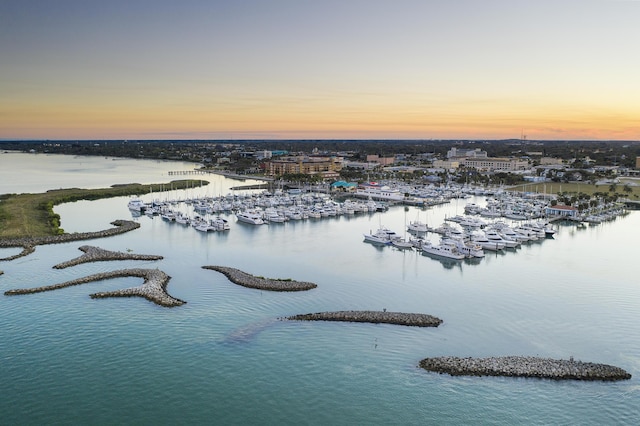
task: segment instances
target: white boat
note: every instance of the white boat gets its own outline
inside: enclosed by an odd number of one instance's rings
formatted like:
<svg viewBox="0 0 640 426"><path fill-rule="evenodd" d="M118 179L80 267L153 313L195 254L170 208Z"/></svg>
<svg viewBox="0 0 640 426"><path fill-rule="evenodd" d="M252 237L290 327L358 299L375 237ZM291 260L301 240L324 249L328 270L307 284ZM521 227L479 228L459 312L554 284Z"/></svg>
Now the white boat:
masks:
<svg viewBox="0 0 640 426"><path fill-rule="evenodd" d="M465 242L465 241L459 238L444 238L441 242L442 245L451 244L455 246L459 252L469 258L481 258L485 256L485 254L482 248L479 244L469 241Z"/></svg>
<svg viewBox="0 0 640 426"><path fill-rule="evenodd" d="M412 241L409 241L405 239L400 238L396 238L391 240L391 245L399 249L412 249L414 246Z"/></svg>
<svg viewBox="0 0 640 426"><path fill-rule="evenodd" d="M484 232L486 237L490 242L502 243L507 248L516 248L522 244L516 240L511 239L507 239L502 236L495 230L488 230Z"/></svg>
<svg viewBox="0 0 640 426"><path fill-rule="evenodd" d="M220 217L216 217L216 218L210 220L209 223L212 228L216 231L225 231L230 229L230 225L226 219Z"/></svg>
<svg viewBox="0 0 640 426"><path fill-rule="evenodd" d="M175 222L179 224L186 225L190 225L191 220L190 219L187 215L180 212L175 217Z"/></svg>
<svg viewBox="0 0 640 426"><path fill-rule="evenodd" d="M505 247L504 243L489 240L486 236L484 232L478 231L471 234L471 241L480 245L484 250L499 251L504 249Z"/></svg>
<svg viewBox="0 0 640 426"><path fill-rule="evenodd" d="M422 244L422 252L432 255L452 259L461 260L465 258L465 255L459 252L455 246L451 244L446 244L434 245L428 241Z"/></svg>
<svg viewBox="0 0 640 426"><path fill-rule="evenodd" d="M357 196L368 197L375 200L382 200L401 201L405 199L404 194L397 189L384 185L371 184L369 185L362 186L356 189L355 193Z"/></svg>
<svg viewBox="0 0 640 426"><path fill-rule="evenodd" d="M380 227L374 234L371 230L369 234L364 234L364 241L367 242L377 244L385 244L383 245L391 244L392 240L401 238L394 232L384 227Z"/></svg>
<svg viewBox="0 0 640 426"><path fill-rule="evenodd" d="M144 212L146 208L146 204L139 198L133 198L128 203L128 209L136 212Z"/></svg>
<svg viewBox="0 0 640 426"><path fill-rule="evenodd" d="M417 220L413 222L410 222L407 228L409 232L427 233L428 229L427 224L422 222L418 220Z"/></svg>
<svg viewBox="0 0 640 426"><path fill-rule="evenodd" d="M240 211L236 213L236 218L237 216L238 221L255 225L260 225L265 223L259 211L253 210L243 210L245 211Z"/></svg>

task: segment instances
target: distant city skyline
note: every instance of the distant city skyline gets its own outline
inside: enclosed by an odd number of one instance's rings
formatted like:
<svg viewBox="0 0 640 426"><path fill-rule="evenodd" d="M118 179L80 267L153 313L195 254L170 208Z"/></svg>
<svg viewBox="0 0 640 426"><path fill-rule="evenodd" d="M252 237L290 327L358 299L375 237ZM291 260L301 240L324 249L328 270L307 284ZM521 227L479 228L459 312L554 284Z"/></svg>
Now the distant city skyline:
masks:
<svg viewBox="0 0 640 426"><path fill-rule="evenodd" d="M321 2L298 0L253 1L155 0L92 2L69 0L41 3L7 0L0 4L0 140L14 139L65 140L80 139L216 139L225 140L282 139L475 139L590 140L640 140L640 57L635 53L634 42L640 39L640 0L489 0L485 1L379 0L329 0Z"/></svg>

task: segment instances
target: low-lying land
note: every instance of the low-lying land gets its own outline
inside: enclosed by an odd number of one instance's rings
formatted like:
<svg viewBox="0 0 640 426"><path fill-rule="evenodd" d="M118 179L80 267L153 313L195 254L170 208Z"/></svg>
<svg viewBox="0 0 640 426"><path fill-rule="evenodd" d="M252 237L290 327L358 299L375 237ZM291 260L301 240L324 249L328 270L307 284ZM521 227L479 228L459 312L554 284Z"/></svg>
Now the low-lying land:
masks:
<svg viewBox="0 0 640 426"><path fill-rule="evenodd" d="M562 380L614 381L631 379L631 374L620 368L610 365L568 360L559 360L535 357L513 356L505 357L475 358L443 357L427 358L420 361L419 366L426 370L441 373L447 373L453 376L463 375L472 376L496 376L542 378Z"/></svg>
<svg viewBox="0 0 640 426"><path fill-rule="evenodd" d="M381 323L422 327L438 327L443 321L436 317L427 314L377 311L337 311L335 312L326 312L303 314L287 317L288 320L323 321L365 322L370 323Z"/></svg>
<svg viewBox="0 0 640 426"><path fill-rule="evenodd" d="M317 287L315 283L297 281L288 279L272 279L254 276L237 269L223 266L203 266L204 269L214 270L223 274L231 281L236 284L246 287L256 289L274 291L303 291L312 289Z"/></svg>
<svg viewBox="0 0 640 426"><path fill-rule="evenodd" d="M138 195L145 194L151 191L160 192L169 187L173 189L184 189L208 184L208 181L192 180L177 180L166 184L139 184L115 185L109 188L95 189L82 189L76 188L52 190L43 193L9 194L0 194L0 239L51 236L63 234L64 230L60 228L60 217L53 212L53 206L63 203L84 200L92 200L122 196Z"/></svg>
<svg viewBox="0 0 640 426"><path fill-rule="evenodd" d="M53 285L22 289L7 290L4 294L8 296L22 295L50 291L96 281L120 277L139 277L144 278L143 284L139 286L108 292L95 293L90 295L91 298L126 297L142 297L161 306L168 307L179 306L187 302L170 296L166 291L166 287L170 277L162 271L155 269L126 269L101 273Z"/></svg>

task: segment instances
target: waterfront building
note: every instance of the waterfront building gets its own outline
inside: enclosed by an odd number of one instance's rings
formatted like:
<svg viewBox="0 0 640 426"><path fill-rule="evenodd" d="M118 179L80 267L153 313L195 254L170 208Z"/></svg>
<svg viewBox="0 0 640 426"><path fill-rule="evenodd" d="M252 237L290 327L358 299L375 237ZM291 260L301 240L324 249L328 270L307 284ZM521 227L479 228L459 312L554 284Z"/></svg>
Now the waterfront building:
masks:
<svg viewBox="0 0 640 426"><path fill-rule="evenodd" d="M367 155L366 160L367 162L372 163L376 163L379 165L386 166L394 163L395 161L395 157L380 157L377 155Z"/></svg>
<svg viewBox="0 0 640 426"><path fill-rule="evenodd" d="M507 158L499 158L482 158L478 159L474 158L466 158L461 161L461 165L485 171L511 171L524 170L528 168L528 162L517 159Z"/></svg>
<svg viewBox="0 0 640 426"><path fill-rule="evenodd" d="M547 216L560 216L573 217L577 217L578 213L578 209L572 206L560 205L556 205L554 206L550 206L546 207L545 212Z"/></svg>
<svg viewBox="0 0 640 426"><path fill-rule="evenodd" d="M265 170L268 175L273 176L288 174L315 174L323 172L339 172L342 168L342 157L321 157L299 156L292 156L286 157L276 160L269 161L266 165Z"/></svg>

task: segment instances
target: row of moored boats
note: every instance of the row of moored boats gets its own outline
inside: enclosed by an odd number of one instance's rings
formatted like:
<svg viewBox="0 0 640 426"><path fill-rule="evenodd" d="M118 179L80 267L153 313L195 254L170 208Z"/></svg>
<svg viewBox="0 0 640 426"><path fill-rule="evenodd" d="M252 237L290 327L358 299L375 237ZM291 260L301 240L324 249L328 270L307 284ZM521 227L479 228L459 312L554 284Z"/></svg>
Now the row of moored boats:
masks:
<svg viewBox="0 0 640 426"><path fill-rule="evenodd" d="M483 228L477 227L460 227L446 223L436 228L429 228L426 224L416 221L410 223L408 227L411 237L407 239L383 226L376 230L364 235L364 241L378 245L390 245L400 249L415 249L420 250L424 253L440 257L459 260L467 258L483 258L486 251L500 251L508 249L516 249L524 243L542 240L553 236L555 230L549 223L542 221L532 221L513 227L501 221L494 222ZM424 239L426 232L438 233L441 237L439 243Z"/></svg>

